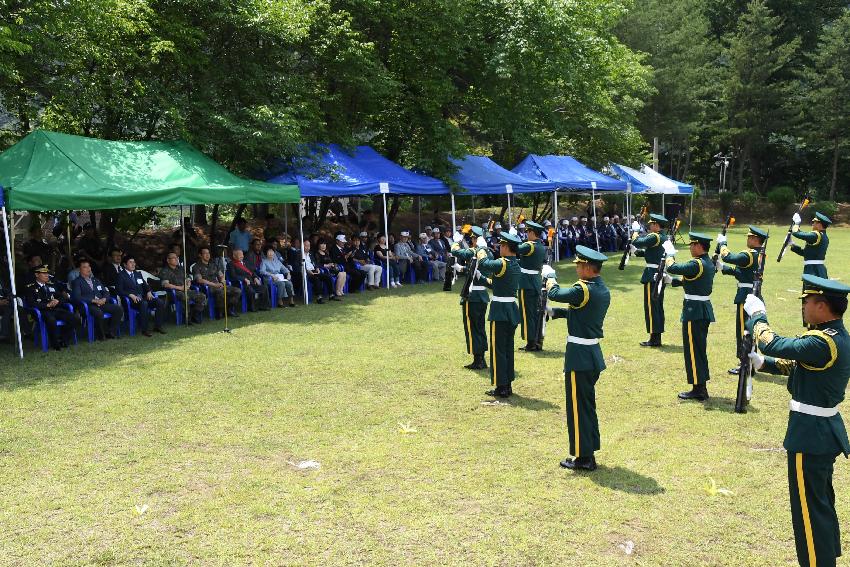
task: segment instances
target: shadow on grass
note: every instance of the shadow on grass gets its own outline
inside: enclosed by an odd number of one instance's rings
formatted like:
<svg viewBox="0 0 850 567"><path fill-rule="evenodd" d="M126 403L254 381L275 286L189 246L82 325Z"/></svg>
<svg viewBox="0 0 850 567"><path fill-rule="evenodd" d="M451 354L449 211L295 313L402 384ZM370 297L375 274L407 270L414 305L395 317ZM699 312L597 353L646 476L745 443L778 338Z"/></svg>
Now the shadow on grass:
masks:
<svg viewBox="0 0 850 567"><path fill-rule="evenodd" d="M548 401L524 397L515 393L510 399L510 405L533 411L540 411L556 409L560 409L561 407Z"/></svg>
<svg viewBox="0 0 850 567"><path fill-rule="evenodd" d="M544 350L540 351L535 351L531 353L525 353L525 351L518 351L518 354L522 353L523 355L526 354L539 358L549 359L550 358L563 358L564 354L563 349L559 352L555 350ZM549 344L549 349L557 348L553 344Z"/></svg>
<svg viewBox="0 0 850 567"><path fill-rule="evenodd" d="M706 411L725 411L730 413L734 413L735 403L735 399L723 397L710 397L707 401L703 402L703 406ZM747 407L747 412L757 413L760 411L749 404Z"/></svg>
<svg viewBox="0 0 850 567"><path fill-rule="evenodd" d="M611 467L601 464L595 472L586 475L589 479L600 486L611 489L631 494L650 495L654 495L664 493L665 489L653 478L641 474L621 466Z"/></svg>
<svg viewBox="0 0 850 567"><path fill-rule="evenodd" d="M666 344L659 347L655 347L651 350L662 352L675 353L679 353L683 352L683 347L680 345L674 345Z"/></svg>
<svg viewBox="0 0 850 567"><path fill-rule="evenodd" d="M787 376L767 374L758 372L756 372L753 378L755 382L768 383L783 386L787 386L788 380Z"/></svg>

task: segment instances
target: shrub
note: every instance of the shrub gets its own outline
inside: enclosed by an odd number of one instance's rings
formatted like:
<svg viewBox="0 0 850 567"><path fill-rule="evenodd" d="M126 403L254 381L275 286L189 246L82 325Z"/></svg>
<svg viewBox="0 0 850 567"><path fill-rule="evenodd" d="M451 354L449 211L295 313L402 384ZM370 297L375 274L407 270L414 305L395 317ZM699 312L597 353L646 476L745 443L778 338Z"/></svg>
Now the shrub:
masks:
<svg viewBox="0 0 850 567"><path fill-rule="evenodd" d="M820 212L833 220L835 216L838 211L838 203L831 201L817 201L811 208L812 211Z"/></svg>
<svg viewBox="0 0 850 567"><path fill-rule="evenodd" d="M774 207L777 213L784 213L796 200L795 192L791 187L783 186L778 186L768 192L767 197L768 202Z"/></svg>
<svg viewBox="0 0 850 567"><path fill-rule="evenodd" d="M725 191L719 195L721 211L728 212L732 207L735 196L733 192L729 191Z"/></svg>
<svg viewBox="0 0 850 567"><path fill-rule="evenodd" d="M745 191L740 197L739 201L743 210L750 214L754 214L758 210L761 199L757 192L749 191Z"/></svg>

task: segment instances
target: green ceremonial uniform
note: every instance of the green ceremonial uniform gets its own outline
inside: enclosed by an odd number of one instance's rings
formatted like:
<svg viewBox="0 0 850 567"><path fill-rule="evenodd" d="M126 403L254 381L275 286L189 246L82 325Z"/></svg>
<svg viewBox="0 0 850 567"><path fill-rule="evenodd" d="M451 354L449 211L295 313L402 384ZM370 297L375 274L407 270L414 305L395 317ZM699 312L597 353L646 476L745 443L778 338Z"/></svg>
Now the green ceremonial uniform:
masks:
<svg viewBox="0 0 850 567"><path fill-rule="evenodd" d="M736 254L731 252L724 245L720 254L723 262L730 265L723 267L722 274L734 276L738 282L736 295L733 302L736 306L736 323L735 327L736 343L736 352L739 356L747 317L744 311L744 302L747 296L753 291L754 275L758 258L758 250L750 249Z"/></svg>
<svg viewBox="0 0 850 567"><path fill-rule="evenodd" d="M825 258L829 243L829 239L825 229L822 231L802 231L798 230L792 233L794 237L804 241L806 243L805 247L801 247L795 244L791 246L791 250L797 254L803 257L804 265L803 272L804 274L827 278L827 270L825 264Z"/></svg>
<svg viewBox="0 0 850 567"><path fill-rule="evenodd" d="M479 280L473 282L470 288L468 299L461 297L460 302L462 313L466 348L468 354L482 354L487 351L486 317L487 309L490 298L484 281ZM488 254L488 259L492 259L492 254L487 247L463 248L452 249L451 254L461 261L465 261L467 268L478 250L485 250Z"/></svg>
<svg viewBox="0 0 850 567"><path fill-rule="evenodd" d="M514 379L514 339L516 327L520 320L520 313L515 299L521 274L520 265L514 256L495 259L479 260L478 268L482 275L491 276L491 284L493 295L488 317L490 324L490 368L492 385L499 387L509 387Z"/></svg>
<svg viewBox="0 0 850 567"><path fill-rule="evenodd" d="M566 407L570 454L576 457L589 457L600 448L600 438L598 420L596 412L595 385L601 373L606 367L599 341L603 336L603 324L610 302L610 293L600 276L587 280L580 280L568 288L561 288L555 282L547 294L550 300L569 304L568 308L553 308L553 318L567 318L568 334L565 352L564 372L566 397Z"/></svg>
<svg viewBox="0 0 850 567"><path fill-rule="evenodd" d="M650 334L662 334L664 330L665 319L664 310L664 285L660 293L656 298L651 291L652 283L664 253L662 245L666 238L664 231L657 233L649 233L632 241L632 243L636 248L644 250L644 257L647 264L643 272L640 280L643 287L643 305L645 320L646 332Z"/></svg>
<svg viewBox="0 0 850 567"><path fill-rule="evenodd" d="M539 333L539 303L542 286L542 279L540 271L545 262L547 254L547 248L542 240L525 242L519 246L517 256L521 271L518 296L521 315L521 337L529 343L536 341Z"/></svg>
<svg viewBox="0 0 850 567"><path fill-rule="evenodd" d="M784 446L787 452L790 503L797 555L801 566L834 566L841 553L839 523L835 508L835 494L832 484L833 466L837 454L850 455L850 445L842 418L836 408L844 399L850 373L850 336L841 318L823 323L795 338L781 337L772 332L764 312L756 313L746 324L766 359L761 371L789 376L787 388L792 397ZM850 288L822 278L804 276L804 293L815 287L814 293L822 293L824 289L839 289L838 295L846 295Z"/></svg>
<svg viewBox="0 0 850 567"><path fill-rule="evenodd" d="M708 255L704 254L697 258L693 258L685 262L671 264L667 269L668 274L681 275L683 278L673 280L673 287L683 286L685 294L681 316L685 367L688 384L705 384L710 378L706 348L708 331L710 323L715 321L710 295L712 291L715 268Z"/></svg>

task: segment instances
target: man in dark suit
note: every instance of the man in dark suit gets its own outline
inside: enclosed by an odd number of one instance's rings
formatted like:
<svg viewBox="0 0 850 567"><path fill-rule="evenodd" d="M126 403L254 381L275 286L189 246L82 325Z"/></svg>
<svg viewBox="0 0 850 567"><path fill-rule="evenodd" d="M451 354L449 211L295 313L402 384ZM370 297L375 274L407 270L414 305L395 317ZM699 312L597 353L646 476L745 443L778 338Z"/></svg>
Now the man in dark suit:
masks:
<svg viewBox="0 0 850 567"><path fill-rule="evenodd" d="M161 334L166 334L162 327L166 305L164 301L153 294L148 284L145 280L141 272L136 270L135 258L131 255L125 255L122 259L123 270L118 274L117 289L118 294L127 297L130 301L131 307L138 310L139 323L144 336L149 337L153 334L148 330L150 313L151 308L154 312L154 331Z"/></svg>
<svg viewBox="0 0 850 567"><path fill-rule="evenodd" d="M67 306L62 303L67 301L66 294L58 288L50 280L50 275L48 266L40 266L34 270L35 281L27 285L25 296L27 306L39 309L47 329L47 333L52 347L57 350L68 346L73 331L79 332L82 327L81 321L78 315L70 311ZM64 325L60 328L56 321L61 321Z"/></svg>
<svg viewBox="0 0 850 567"><path fill-rule="evenodd" d="M106 286L93 276L91 262L87 259L82 259L79 263L79 277L75 278L71 285L71 301L80 308L80 314L84 313L82 304L86 305L90 314L94 319L98 336L102 339L110 339L117 338L119 326L123 319L123 310L121 306L110 302L110 295ZM105 330L105 314L109 314L109 331Z"/></svg>
<svg viewBox="0 0 850 567"><path fill-rule="evenodd" d="M112 248L109 252L109 256L101 269L102 280L103 284L113 289L117 288L118 276L123 268L121 262L123 254L122 250L118 248Z"/></svg>

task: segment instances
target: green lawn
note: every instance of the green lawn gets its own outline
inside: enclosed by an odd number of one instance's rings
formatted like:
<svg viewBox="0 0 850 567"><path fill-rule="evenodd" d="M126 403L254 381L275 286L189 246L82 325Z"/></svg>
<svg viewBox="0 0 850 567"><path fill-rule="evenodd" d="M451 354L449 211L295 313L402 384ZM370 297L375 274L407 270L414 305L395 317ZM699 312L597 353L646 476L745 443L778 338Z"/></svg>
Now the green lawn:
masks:
<svg viewBox="0 0 850 567"><path fill-rule="evenodd" d="M602 273L613 292L603 347L609 367L599 382L597 397L602 438L598 472L576 475L557 466L567 452L562 365L566 330L562 319L551 325L545 353L518 353L516 394L507 405L486 405L489 376L466 370L458 296L432 284L357 295L343 302L239 317L230 336L216 332L221 324L209 321L199 331L168 327L166 337L134 338L44 354L31 349L21 363L4 347L0 360L0 564L238 565L790 565L795 563L782 444L789 397L782 377L758 376L749 414L733 414L735 378L725 373L734 363L734 278L718 276L713 298L718 321L711 327L709 403L679 402L675 394L685 388L679 322L680 288L667 292L668 345L660 350L641 349L636 342L645 339L637 262L620 273L614 260ZM770 320L781 334L799 333L800 258L790 253L780 265L774 261L785 229L773 227L765 293ZM850 282L849 230L836 229L828 257L830 275ZM846 534L850 533L850 466L841 458L836 467L837 506ZM558 266L562 282L575 280L571 263ZM321 463L318 470L299 470L296 465L308 459ZM744 229L733 230L732 248L743 246ZM710 479L733 495L709 493Z"/></svg>

